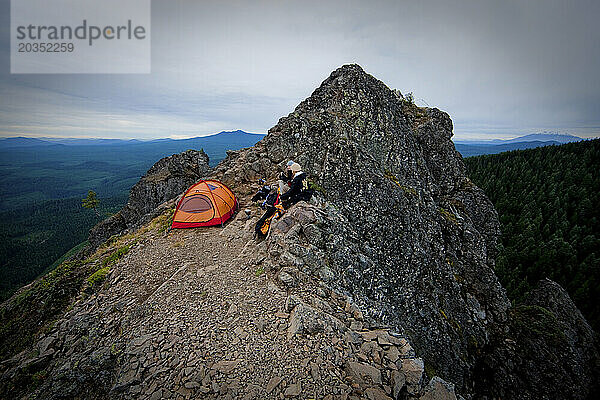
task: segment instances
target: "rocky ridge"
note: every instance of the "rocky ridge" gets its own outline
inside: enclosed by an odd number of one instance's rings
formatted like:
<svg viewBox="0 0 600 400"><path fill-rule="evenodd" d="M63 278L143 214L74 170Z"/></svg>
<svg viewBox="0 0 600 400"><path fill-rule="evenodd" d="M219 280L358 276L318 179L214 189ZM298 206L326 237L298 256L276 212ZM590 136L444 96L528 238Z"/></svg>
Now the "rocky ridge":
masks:
<svg viewBox="0 0 600 400"><path fill-rule="evenodd" d="M448 115L436 109L420 109L353 64L340 68L253 148L231 153L210 175L231 185L250 214L240 213L226 227L165 232L176 200L171 200L141 219L151 221L107 241L82 263L92 274L71 306L27 349L0 363L0 393L21 397L68 398L284 398L373 399L481 397L549 398L554 387L561 398L586 398L594 388L595 337L563 291L548 283L532 295L530 309L512 309L492 270L499 224L491 202L465 177L463 164L451 143L452 125ZM300 202L274 223L268 239L258 242L252 238L252 227L262 211L248 202L259 177L273 178L289 158L299 161L310 176L317 192L310 204ZM537 358L523 351L529 340L540 351ZM565 354L555 349L565 337L570 348ZM558 370L553 366L558 358L563 361ZM522 381L514 381L514 374L522 374ZM550 371L551 380L539 379ZM577 392L567 390L578 383Z"/></svg>
<svg viewBox="0 0 600 400"><path fill-rule="evenodd" d="M103 248L110 247L110 242L119 235L123 235L141 226L152 218L172 209L175 198L192 183L209 171L208 158L203 151L190 150L183 153L163 158L153 165L140 181L131 189L128 203L120 212L96 225L90 232L90 245L49 273L20 289L10 300L3 303L1 308L2 322L0 326L0 360L13 355L31 344L36 336L46 331L80 292L82 288L86 290L108 270L108 265L116 260L111 259L100 265L89 263L88 257L104 242ZM129 249L124 247L114 256L118 256Z"/></svg>
<svg viewBox="0 0 600 400"><path fill-rule="evenodd" d="M598 398L600 394L598 383L599 358L597 342L597 336L563 288L547 278L539 281L534 289L528 293L526 299L520 304L510 309L508 323L504 331L496 336L483 354L476 369L478 375L476 392L493 397L498 396L502 398L534 398L553 399Z"/></svg>
<svg viewBox="0 0 600 400"><path fill-rule="evenodd" d="M230 398L274 398L383 399L442 395L455 397L453 385L438 378L428 385L423 363L406 338L365 318L349 297L332 290L313 277L290 270L287 279L284 271L264 271L261 266L261 253L252 237L252 227L259 213L248 219L240 213L223 231L213 229L178 231L166 236L160 216L135 234L123 236L106 248L100 248L89 262L101 265L124 247L130 248L110 269L100 286L82 293L72 306L32 348L2 363L2 392L26 395L28 389L45 398ZM294 215L308 218L320 209L309 205L295 207ZM35 384L27 381L31 373Z"/></svg>

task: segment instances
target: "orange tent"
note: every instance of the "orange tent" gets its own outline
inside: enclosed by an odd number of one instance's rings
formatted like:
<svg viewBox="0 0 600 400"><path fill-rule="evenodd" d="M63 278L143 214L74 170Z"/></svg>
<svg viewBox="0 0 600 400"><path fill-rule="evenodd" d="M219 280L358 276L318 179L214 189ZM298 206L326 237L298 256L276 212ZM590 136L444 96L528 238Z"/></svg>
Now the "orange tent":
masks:
<svg viewBox="0 0 600 400"><path fill-rule="evenodd" d="M228 220L234 213L237 209L238 205L237 199L231 190L223 183L213 180L202 180L189 188L179 202L173 217L172 228L188 228L217 225L222 224Z"/></svg>

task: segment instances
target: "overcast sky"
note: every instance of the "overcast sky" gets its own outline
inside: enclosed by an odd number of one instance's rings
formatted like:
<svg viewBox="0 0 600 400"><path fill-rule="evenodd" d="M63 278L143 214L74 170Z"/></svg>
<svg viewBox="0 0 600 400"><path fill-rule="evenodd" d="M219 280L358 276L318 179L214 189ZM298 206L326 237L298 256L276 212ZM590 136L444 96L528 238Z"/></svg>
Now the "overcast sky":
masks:
<svg viewBox="0 0 600 400"><path fill-rule="evenodd" d="M152 0L152 73L135 75L36 75L10 74L9 45L10 12L8 0L0 0L0 136L48 136L129 138L190 137L237 129L253 132L265 132L304 99L336 68L347 63L358 63L372 75L404 93L413 92L418 104L437 107L449 113L454 123L455 139L482 138L507 138L544 131L574 134L584 137L600 136L600 1L460 1L206 1Z"/></svg>

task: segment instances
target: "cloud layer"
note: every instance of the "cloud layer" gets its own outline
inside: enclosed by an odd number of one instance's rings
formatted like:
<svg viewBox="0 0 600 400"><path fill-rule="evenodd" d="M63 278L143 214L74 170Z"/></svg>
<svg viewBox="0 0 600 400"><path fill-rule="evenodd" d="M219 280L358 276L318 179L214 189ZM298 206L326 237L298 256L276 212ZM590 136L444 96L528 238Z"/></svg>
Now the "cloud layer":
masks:
<svg viewBox="0 0 600 400"><path fill-rule="evenodd" d="M454 122L456 138L509 137L545 130L589 136L600 136L600 36L595 19L600 13L600 3L589 1L568 2L560 1L451 2L441 1L402 2L318 1L152 1L152 74L144 75L9 75L9 22L8 1L1 0L0 135L141 138L200 136L231 128L264 133L312 91L334 68L353 61L394 89L413 93L419 104L434 106L449 112Z"/></svg>

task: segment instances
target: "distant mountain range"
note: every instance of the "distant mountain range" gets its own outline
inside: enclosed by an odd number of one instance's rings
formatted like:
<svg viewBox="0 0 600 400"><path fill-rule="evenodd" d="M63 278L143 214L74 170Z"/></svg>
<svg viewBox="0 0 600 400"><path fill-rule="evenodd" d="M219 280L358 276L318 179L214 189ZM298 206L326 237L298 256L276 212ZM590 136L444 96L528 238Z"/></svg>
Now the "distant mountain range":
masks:
<svg viewBox="0 0 600 400"><path fill-rule="evenodd" d="M462 141L458 140L454 141L456 150L460 152L463 157L468 157L487 154L495 154L507 151L527 149L551 145L557 145L585 140L576 136L565 134L551 134L541 133L539 134L530 134L507 140L496 139L490 140L466 140Z"/></svg>
<svg viewBox="0 0 600 400"><path fill-rule="evenodd" d="M265 135L263 134L250 133L240 130L234 131L223 131L219 133L211 135L184 139L172 139L168 138L149 140L127 139L76 138L63 138L43 137L39 138L17 137L0 138L0 149L45 146L125 146L133 145L144 147L160 145L173 145L177 147L179 145L216 144L231 143L248 144L250 147Z"/></svg>
<svg viewBox="0 0 600 400"><path fill-rule="evenodd" d="M204 150L209 157L211 166L215 165L226 156L226 151L250 147L263 138L263 134L253 134L238 130L229 132L224 131L214 135L184 139L161 139L148 141L108 139L79 139L33 138L17 137L0 139L0 211L31 204L35 202L72 197L83 197L89 189L96 191L100 197L126 196L131 186L159 159L191 149Z"/></svg>
<svg viewBox="0 0 600 400"><path fill-rule="evenodd" d="M172 139L138 140L83 138L41 138L13 137L0 139L0 153L4 150L41 150L59 153L66 151L70 154L73 150L77 154L82 152L87 153L94 153L105 149L118 154L127 153L126 158L132 158L137 159L139 154L145 160L150 160L187 150L203 148L209 156L212 166L225 157L227 150L250 147L263 138L264 134L249 133L241 130L223 131L213 135L183 139ZM500 139L482 140L454 140L455 146L463 157L468 157L486 154L495 154L507 151L534 148L543 146L564 144L584 140L583 138L566 134L558 134L536 133L505 140Z"/></svg>

